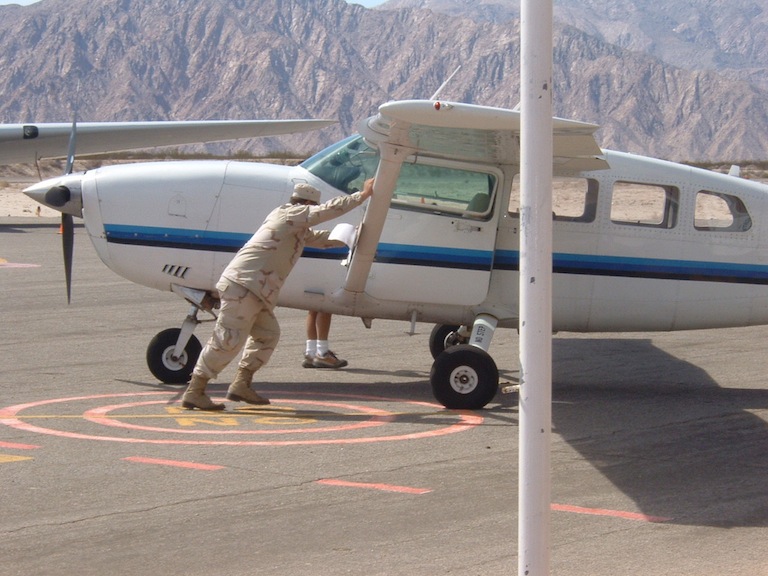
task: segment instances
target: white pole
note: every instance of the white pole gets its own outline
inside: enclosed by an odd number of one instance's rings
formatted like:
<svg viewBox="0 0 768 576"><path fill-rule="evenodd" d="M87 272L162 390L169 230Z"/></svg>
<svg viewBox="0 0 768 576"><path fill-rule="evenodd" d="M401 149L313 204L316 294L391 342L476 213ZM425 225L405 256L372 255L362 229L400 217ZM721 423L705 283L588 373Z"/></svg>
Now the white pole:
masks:
<svg viewBox="0 0 768 576"><path fill-rule="evenodd" d="M550 571L550 513L551 491L550 453L551 430L552 330L552 160L553 148L552 125L552 51L553 47L552 0L521 0L521 228L520 251L520 332L519 475L518 576L547 576Z"/></svg>

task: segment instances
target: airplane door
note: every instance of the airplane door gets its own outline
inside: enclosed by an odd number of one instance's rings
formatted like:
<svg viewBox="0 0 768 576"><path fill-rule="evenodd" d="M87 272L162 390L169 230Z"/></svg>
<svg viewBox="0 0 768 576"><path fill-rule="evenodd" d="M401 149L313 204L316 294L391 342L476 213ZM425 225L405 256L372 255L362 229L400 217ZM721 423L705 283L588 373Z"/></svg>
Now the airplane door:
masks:
<svg viewBox="0 0 768 576"><path fill-rule="evenodd" d="M456 163L419 161L403 164L365 291L374 298L389 299L436 304L473 305L485 300L489 287L497 229L494 203L501 180L501 172L490 168L483 170Z"/></svg>

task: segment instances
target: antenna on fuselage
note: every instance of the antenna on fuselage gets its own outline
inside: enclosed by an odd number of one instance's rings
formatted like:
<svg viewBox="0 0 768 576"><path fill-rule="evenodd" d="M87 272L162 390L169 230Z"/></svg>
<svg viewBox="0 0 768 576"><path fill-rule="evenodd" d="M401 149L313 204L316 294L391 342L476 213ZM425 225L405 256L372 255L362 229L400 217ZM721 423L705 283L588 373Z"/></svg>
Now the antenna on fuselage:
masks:
<svg viewBox="0 0 768 576"><path fill-rule="evenodd" d="M434 100L438 99L441 92L444 88L456 74L460 70L461 66L460 64L454 71L440 86L436 91L430 98L430 100Z"/></svg>

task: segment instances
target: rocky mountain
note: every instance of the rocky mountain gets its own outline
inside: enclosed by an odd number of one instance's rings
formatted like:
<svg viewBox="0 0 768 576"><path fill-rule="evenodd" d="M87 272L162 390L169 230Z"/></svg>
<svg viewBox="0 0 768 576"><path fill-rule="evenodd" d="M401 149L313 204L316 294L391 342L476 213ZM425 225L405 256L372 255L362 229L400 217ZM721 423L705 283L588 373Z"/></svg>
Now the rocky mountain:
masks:
<svg viewBox="0 0 768 576"><path fill-rule="evenodd" d="M758 0L667 0L660 2L653 0L554 0L554 16L559 23L575 27L606 42L632 51L645 53L675 66L690 70L706 70L716 72L728 78L747 81L768 90L768 5ZM390 0L381 7L388 9L418 8L479 21L502 23L520 18L520 0Z"/></svg>
<svg viewBox="0 0 768 576"><path fill-rule="evenodd" d="M306 135L249 142L247 148L255 152L287 150L305 154L355 130L356 122L375 112L377 105L393 98L428 98L459 64L463 67L442 94L445 98L486 105L512 107L519 99L519 20L505 16L480 19L412 6L430 4L430 0L415 0L400 8L401 0L391 0L374 11L339 0L44 0L30 6L0 6L0 122L67 121L75 105L80 120L232 119L313 117L338 119L339 126ZM702 69L685 69L648 54L609 42L605 34L558 23L556 27L554 82L556 115L602 124L597 139L606 147L678 160L760 160L768 158L768 93L745 77L739 81ZM499 10L499 2L454 0L454 4ZM234 143L231 150L243 149L243 143Z"/></svg>

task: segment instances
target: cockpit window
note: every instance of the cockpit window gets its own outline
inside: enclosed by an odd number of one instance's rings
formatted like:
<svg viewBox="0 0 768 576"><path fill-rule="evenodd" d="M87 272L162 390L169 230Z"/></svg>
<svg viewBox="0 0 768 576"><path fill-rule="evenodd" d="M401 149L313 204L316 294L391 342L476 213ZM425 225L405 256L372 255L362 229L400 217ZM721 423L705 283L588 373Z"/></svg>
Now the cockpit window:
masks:
<svg viewBox="0 0 768 576"><path fill-rule="evenodd" d="M367 145L360 135L356 135L341 141L319 152L303 162L301 166L333 187L345 193L349 194L362 189L365 180L374 176L377 168L379 159L378 152Z"/></svg>

